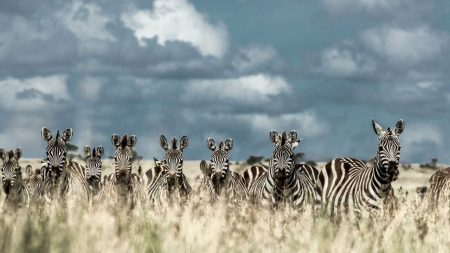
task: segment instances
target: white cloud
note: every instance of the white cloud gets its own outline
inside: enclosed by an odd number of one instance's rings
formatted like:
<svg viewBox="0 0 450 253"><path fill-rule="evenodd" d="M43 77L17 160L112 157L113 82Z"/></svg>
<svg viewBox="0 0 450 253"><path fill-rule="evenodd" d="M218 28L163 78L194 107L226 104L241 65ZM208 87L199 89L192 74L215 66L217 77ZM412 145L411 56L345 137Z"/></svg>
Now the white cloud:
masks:
<svg viewBox="0 0 450 253"><path fill-rule="evenodd" d="M331 76L342 77L347 77L364 74L369 74L375 72L375 63L371 60L361 54L353 53L349 50L336 48L330 48L321 52L320 59L320 65L317 70L318 71L326 74Z"/></svg>
<svg viewBox="0 0 450 253"><path fill-rule="evenodd" d="M409 0L322 0L323 3L328 10L337 11L347 11L353 9L360 9L368 11L386 10L401 6L408 3Z"/></svg>
<svg viewBox="0 0 450 253"><path fill-rule="evenodd" d="M404 29L384 26L380 28L370 29L362 34L361 38L366 47L378 54L386 58L392 63L402 65L409 65L418 63L432 59L437 56L446 46L449 40L449 35L433 31L426 26L422 26L411 29Z"/></svg>
<svg viewBox="0 0 450 253"><path fill-rule="evenodd" d="M59 17L70 31L76 35L79 39L83 41L90 40L97 40L114 41L115 37L106 29L107 24L111 22L110 18L106 16L102 9L98 6L94 4L87 4L80 1L74 1L70 7L70 10L65 9L57 13L57 17Z"/></svg>
<svg viewBox="0 0 450 253"><path fill-rule="evenodd" d="M232 61L232 65L237 69L241 71L247 71L257 69L267 64L272 64L277 62L275 61L279 61L279 57L277 53L274 48L267 46L261 47L255 46L250 47L239 50L239 54L234 57Z"/></svg>
<svg viewBox="0 0 450 253"><path fill-rule="evenodd" d="M228 34L226 28L222 23L215 25L211 24L205 15L197 11L195 7L186 0L156 0L153 4L153 10L132 10L122 14L121 19L125 26L133 31L136 38L141 46L146 46L145 39L150 39L155 38L158 43L163 46L169 41L179 41L189 43L199 51L202 56L213 56L219 58L223 57L226 53L228 48Z"/></svg>
<svg viewBox="0 0 450 253"><path fill-rule="evenodd" d="M269 102L271 97L287 93L291 91L291 87L282 77L276 76L271 76L263 74L257 74L232 79L202 80L193 81L185 88L187 99L195 100L200 96L209 97L215 99L220 99L232 101L238 101L243 103L256 105L259 104Z"/></svg>
<svg viewBox="0 0 450 253"><path fill-rule="evenodd" d="M239 116L249 123L253 129L257 131L261 134L268 134L269 130L284 131L296 130L300 137L305 135L309 137L313 136L317 136L322 134L328 131L328 127L326 123L320 120L314 112L308 111L307 112L291 113L285 114L281 114L277 116L270 116L266 114L255 114L249 115Z"/></svg>
<svg viewBox="0 0 450 253"><path fill-rule="evenodd" d="M87 100L94 101L98 99L100 94L101 89L105 82L105 78L99 78L88 76L82 79L80 83L80 89L82 93L83 97L82 98Z"/></svg>
<svg viewBox="0 0 450 253"><path fill-rule="evenodd" d="M66 84L66 76L62 75L52 75L54 76L36 77L25 79L5 78L7 79L0 80L0 104L4 109L12 111L35 111L40 110L47 106L51 102L58 102L71 99Z"/></svg>

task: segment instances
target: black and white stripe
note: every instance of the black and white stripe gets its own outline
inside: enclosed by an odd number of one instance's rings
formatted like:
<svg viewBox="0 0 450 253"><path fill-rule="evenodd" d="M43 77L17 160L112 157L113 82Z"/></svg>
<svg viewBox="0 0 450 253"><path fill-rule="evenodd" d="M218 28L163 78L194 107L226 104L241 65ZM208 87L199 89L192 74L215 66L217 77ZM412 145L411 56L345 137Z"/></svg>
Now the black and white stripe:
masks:
<svg viewBox="0 0 450 253"><path fill-rule="evenodd" d="M38 196L47 198L62 197L69 195L79 197L86 200L89 200L89 190L82 171L78 163L71 161L67 164L67 150L66 145L71 139L73 134L72 129L66 129L61 136L58 130L54 139L48 128L43 128L41 132L42 137L47 143L46 153L47 155L41 170L42 175L36 189Z"/></svg>
<svg viewBox="0 0 450 253"><path fill-rule="evenodd" d="M366 163L360 160L351 158L337 158L326 164L325 168L320 171L319 178L317 182L317 201L325 211L333 216L347 213L360 215L364 212L368 212L374 214L378 213L383 207L387 198L393 198L393 191L391 183L396 180L399 174L398 168L400 156L400 143L398 138L404 129L404 121L399 120L394 131L389 128L385 130L376 122L372 121L373 128L379 139L377 152L373 166L367 166Z"/></svg>
<svg viewBox="0 0 450 253"><path fill-rule="evenodd" d="M146 173L148 180L147 192L148 198L152 201L159 200L161 201L175 196L180 197L185 197L189 195L191 191L191 187L188 182L183 172L183 151L188 145L188 139L185 135L180 139L179 148L177 146L177 139L173 136L170 147L165 136L161 134L160 141L160 145L166 152L164 160L160 161L155 161L155 167L147 171Z"/></svg>
<svg viewBox="0 0 450 253"><path fill-rule="evenodd" d="M244 179L239 173L230 170L229 153L233 147L233 141L230 137L224 142L220 142L219 147L217 149L215 142L212 138L208 138L207 143L208 147L212 152L209 167L205 161L201 161L200 168L203 173L203 178L200 187L200 195L208 195L212 199L216 199L217 197L222 195L231 200L241 200L246 199L248 195Z"/></svg>
<svg viewBox="0 0 450 253"><path fill-rule="evenodd" d="M133 147L135 146L137 139L135 135L129 136L125 134L122 138L114 134L112 137L112 143L115 148L114 159L113 164L115 172L109 175L98 196L101 199L114 199L118 198L120 200L129 201L132 205L136 204L136 201L141 201L144 196L144 189L142 183L142 178L137 174L132 172Z"/></svg>
<svg viewBox="0 0 450 253"><path fill-rule="evenodd" d="M430 203L432 207L436 207L442 205L449 206L450 200L450 168L446 168L438 171L431 176L430 181L430 185L427 191L427 196Z"/></svg>
<svg viewBox="0 0 450 253"><path fill-rule="evenodd" d="M288 135L285 131L281 135L275 131L270 131L270 140L276 146L271 156L268 168L260 165L253 166L244 172L244 177L249 194L252 200L257 203L268 203L276 206L280 204L285 203L299 208L304 207L308 204L313 204L315 200L315 184L318 174L318 170L309 165L303 164L295 164L294 153L294 149L298 146L297 133L292 130Z"/></svg>
<svg viewBox="0 0 450 253"><path fill-rule="evenodd" d="M102 146L98 146L97 148L93 148L91 152L91 147L85 146L84 149L84 157L86 162L86 166L83 170L84 177L87 182L89 186L90 192L93 196L97 195L101 189L102 183L101 185L102 174L101 169L102 171L102 158L104 154L104 150Z"/></svg>
<svg viewBox="0 0 450 253"><path fill-rule="evenodd" d="M28 205L29 197L29 191L26 186L22 178L21 168L19 164L19 159L21 158L22 152L21 148L17 148L15 151L11 150L7 152L3 149L0 149L0 157L3 162L1 169L2 175L2 185L3 191L6 195L5 202L6 203L5 207L14 207L22 205Z"/></svg>

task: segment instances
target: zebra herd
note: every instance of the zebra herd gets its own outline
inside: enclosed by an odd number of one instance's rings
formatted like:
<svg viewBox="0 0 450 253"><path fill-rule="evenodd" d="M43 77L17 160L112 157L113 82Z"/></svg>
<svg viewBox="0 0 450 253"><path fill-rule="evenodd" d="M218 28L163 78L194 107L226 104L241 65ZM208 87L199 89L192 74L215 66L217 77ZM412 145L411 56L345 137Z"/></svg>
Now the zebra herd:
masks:
<svg viewBox="0 0 450 253"><path fill-rule="evenodd" d="M213 201L220 197L235 202L250 201L255 204L275 207L286 204L299 209L309 206L314 210L321 210L333 216L345 214L377 213L382 210L387 199L395 198L391 183L398 178L401 145L398 138L406 126L401 119L394 129L384 129L376 122L372 121L373 128L378 137L378 147L373 164L369 167L366 162L351 158L337 158L328 163L320 170L308 164L295 164L294 149L301 143L295 131L278 133L274 131L269 132L270 140L274 147L268 166L259 165L251 166L241 174L230 169L230 153L233 148L233 140L230 138L217 144L213 138L207 138L207 146L211 152L209 163L204 160L199 164L202 176L198 189L193 190L183 171L183 152L188 146L188 137L174 138L168 141L163 134L160 138L160 145L166 152L163 160L155 160L155 166L145 172L146 180L141 170L133 173L133 150L138 138L134 135L112 135L111 141L115 150L113 158L114 172L104 177L102 183L102 159L104 152L103 146L84 148L85 165L72 161L67 161L67 144L71 139L73 134L72 129L66 129L62 134L58 131L54 137L48 128L43 128L40 135L47 144L46 155L40 168L33 171L30 165L26 167L24 179L19 161L22 155L21 148L8 151L0 149L0 156L3 161L2 169L2 184L6 205L20 206L32 204L42 205L49 201L75 196L90 203L102 200L124 201L133 206L144 201L155 203L179 201L185 201L195 194ZM432 176L430 189L428 193L431 199L442 202L447 200L450 195L450 168L438 172Z"/></svg>

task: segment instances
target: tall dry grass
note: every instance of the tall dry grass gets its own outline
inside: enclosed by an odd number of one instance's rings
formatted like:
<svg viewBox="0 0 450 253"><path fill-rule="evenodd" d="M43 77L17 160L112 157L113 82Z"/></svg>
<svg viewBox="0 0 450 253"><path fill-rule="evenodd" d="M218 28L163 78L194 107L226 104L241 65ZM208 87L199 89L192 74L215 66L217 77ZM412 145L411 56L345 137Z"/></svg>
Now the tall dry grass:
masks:
<svg viewBox="0 0 450 253"><path fill-rule="evenodd" d="M356 221L343 220L340 224L331 223L327 217L315 217L310 210L300 211L286 207L275 210L246 203L232 204L222 199L213 204L194 196L184 204L152 206L148 204L141 205L132 210L115 203L100 203L94 206L81 203L70 199L63 203L53 203L40 211L24 209L7 212L1 202L0 229L0 252L332 252L450 252L450 209L448 205L435 210L428 209L427 205L414 194L398 191L399 209L390 215Z"/></svg>

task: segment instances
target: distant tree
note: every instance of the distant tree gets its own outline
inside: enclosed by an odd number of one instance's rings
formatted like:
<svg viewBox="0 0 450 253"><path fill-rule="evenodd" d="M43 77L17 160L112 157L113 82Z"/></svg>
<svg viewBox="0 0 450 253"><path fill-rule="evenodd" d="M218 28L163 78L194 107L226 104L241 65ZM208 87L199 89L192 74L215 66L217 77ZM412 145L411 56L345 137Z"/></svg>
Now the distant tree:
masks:
<svg viewBox="0 0 450 253"><path fill-rule="evenodd" d="M295 163L299 163L305 160L305 153L301 152L300 153L296 153L294 156Z"/></svg>
<svg viewBox="0 0 450 253"><path fill-rule="evenodd" d="M257 163L261 163L264 158L263 156L252 156L252 155L248 157L246 161L246 162L248 165L252 165Z"/></svg>
<svg viewBox="0 0 450 253"><path fill-rule="evenodd" d="M72 159L76 157L81 158L81 156L76 153L78 149L78 146L75 145L70 143L67 143L66 146L66 148L68 152L68 159L69 161L74 160Z"/></svg>
<svg viewBox="0 0 450 253"><path fill-rule="evenodd" d="M66 146L68 152L76 152L78 150L78 146L75 145L70 143L67 143Z"/></svg>

